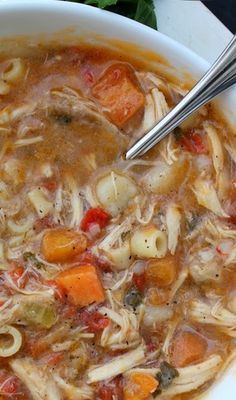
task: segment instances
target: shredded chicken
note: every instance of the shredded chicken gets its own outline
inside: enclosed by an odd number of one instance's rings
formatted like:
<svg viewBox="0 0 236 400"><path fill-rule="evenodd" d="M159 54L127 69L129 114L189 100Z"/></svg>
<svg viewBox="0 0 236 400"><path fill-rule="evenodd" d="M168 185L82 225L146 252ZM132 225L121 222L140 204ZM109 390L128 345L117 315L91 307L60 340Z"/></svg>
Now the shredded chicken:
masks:
<svg viewBox="0 0 236 400"><path fill-rule="evenodd" d="M123 221L120 225L116 225L111 227L111 231L108 234L98 245L99 249L104 250L110 250L108 249L115 245L116 242L118 241L122 234L126 234L125 233L130 231L132 226L133 217L129 217Z"/></svg>
<svg viewBox="0 0 236 400"><path fill-rule="evenodd" d="M212 157L213 163L216 173L216 178L218 179L221 172L222 172L224 164L224 157L223 148L216 129L210 124L206 121L203 125L203 126L208 136L210 142L212 153Z"/></svg>
<svg viewBox="0 0 236 400"><path fill-rule="evenodd" d="M224 307L222 303L221 299L214 304L208 304L200 300L196 300L192 302L190 310L190 317L195 321L200 323L218 326L224 328L231 328L223 331L230 336L235 336L236 332L235 333L236 327L236 315Z"/></svg>
<svg viewBox="0 0 236 400"><path fill-rule="evenodd" d="M55 90L51 90L43 99L39 106L40 108L45 109L50 109L56 110L62 112L69 112L69 114L75 117L82 118L84 120L88 119L88 121L95 120L98 124L102 126L110 132L114 134L118 134L120 133L117 127L110 122L99 110L96 105L93 101L83 97L75 90L67 86L65 86L60 89Z"/></svg>
<svg viewBox="0 0 236 400"><path fill-rule="evenodd" d="M236 239L236 230L231 229L227 226L223 224L219 221L215 221L207 220L206 225L206 227L207 231L213 235L213 237L222 238L229 238Z"/></svg>
<svg viewBox="0 0 236 400"><path fill-rule="evenodd" d="M174 396L182 393L186 393L195 390L203 385L207 382L211 380L218 372L222 364L222 358L216 354L211 356L205 361L199 364L194 365L183 368L178 368L179 376L174 380L173 384L169 386L165 391L164 389L160 396L155 397L156 400L163 399L163 400L167 399L171 396Z"/></svg>
<svg viewBox="0 0 236 400"><path fill-rule="evenodd" d="M201 178L199 178L194 182L194 186L193 191L196 196L197 200L200 205L205 207L210 210L218 216L221 217L228 217L227 213L224 211L221 205L217 196L217 194L211 182L208 181Z"/></svg>
<svg viewBox="0 0 236 400"><path fill-rule="evenodd" d="M10 361L10 365L15 374L16 374L25 385L31 394L32 398L35 400L59 400L62 398L58 387L55 381L45 367L37 367L35 362L29 358L21 358Z"/></svg>
<svg viewBox="0 0 236 400"><path fill-rule="evenodd" d="M79 386L75 386L67 382L58 375L54 374L53 376L55 381L58 385L58 386L66 397L67 399L72 400L83 400L92 399L94 398L93 393L93 388L81 382Z"/></svg>
<svg viewBox="0 0 236 400"><path fill-rule="evenodd" d="M13 304L13 303L12 299L9 299L1 298L1 300L5 301L3 305L0 308L0 326L4 326L5 324L9 324L14 323L20 306L18 305L20 304Z"/></svg>
<svg viewBox="0 0 236 400"><path fill-rule="evenodd" d="M169 108L164 95L157 87L154 87L146 97L146 102L143 120L141 127L140 127L138 132L143 133L149 129L153 126L169 112Z"/></svg>
<svg viewBox="0 0 236 400"><path fill-rule="evenodd" d="M81 198L79 194L79 189L77 184L72 176L67 175L66 178L66 182L68 189L70 198L71 208L71 219L69 225L71 228L79 225L83 216L83 203Z"/></svg>
<svg viewBox="0 0 236 400"><path fill-rule="evenodd" d="M101 307L99 312L106 316L112 321L103 331L101 337L101 347L107 347L113 350L123 349L136 347L140 343L141 339L139 332L139 321L137 317L134 312L122 308L117 312L106 307Z"/></svg>
<svg viewBox="0 0 236 400"><path fill-rule="evenodd" d="M102 380L109 379L123 373L136 366L142 363L145 359L145 355L144 351L145 349L143 345L140 345L139 347L122 355L115 358L103 365L96 367L93 369L91 368L88 373L88 383L98 382Z"/></svg>

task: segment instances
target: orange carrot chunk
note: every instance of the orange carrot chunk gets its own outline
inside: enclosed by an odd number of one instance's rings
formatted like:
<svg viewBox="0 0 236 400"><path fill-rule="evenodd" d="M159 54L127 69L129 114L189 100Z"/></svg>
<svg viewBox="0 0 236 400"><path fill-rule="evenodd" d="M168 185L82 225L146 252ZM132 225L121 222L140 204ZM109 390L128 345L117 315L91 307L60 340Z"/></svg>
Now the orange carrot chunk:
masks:
<svg viewBox="0 0 236 400"><path fill-rule="evenodd" d="M56 277L56 282L63 287L68 297L68 300L73 304L77 306L86 306L94 302L99 303L103 302L105 300L104 291L96 270L96 268L92 265L88 264L86 265L80 265L64 271Z"/></svg>
<svg viewBox="0 0 236 400"><path fill-rule="evenodd" d="M172 364L176 367L183 367L200 361L204 358L207 348L207 344L206 340L199 335L195 333L189 332L179 332L174 339L172 344L170 353L171 355L171 360Z"/></svg>
<svg viewBox="0 0 236 400"><path fill-rule="evenodd" d="M145 279L149 287L165 287L173 283L174 280L176 276L177 270L177 262L176 258L170 255L167 255L167 256L161 259L151 259L148 263L145 269Z"/></svg>
<svg viewBox="0 0 236 400"><path fill-rule="evenodd" d="M45 259L49 262L62 263L67 262L71 260L76 256L81 253L86 249L87 245L87 240L85 235L65 229L59 228L61 229L53 229L46 232L43 238L41 246L41 251Z"/></svg>
<svg viewBox="0 0 236 400"><path fill-rule="evenodd" d="M110 120L119 127L121 127L127 123L129 119L135 115L139 111L143 109L144 105L144 96L139 86L136 78L131 68L124 64L114 64L107 69L104 74L93 87L92 94L100 103L105 109Z"/></svg>
<svg viewBox="0 0 236 400"><path fill-rule="evenodd" d="M126 382L124 386L124 400L145 400L149 398L152 393L156 390L159 384L159 383L152 375L145 373L134 372L130 374L129 374Z"/></svg>

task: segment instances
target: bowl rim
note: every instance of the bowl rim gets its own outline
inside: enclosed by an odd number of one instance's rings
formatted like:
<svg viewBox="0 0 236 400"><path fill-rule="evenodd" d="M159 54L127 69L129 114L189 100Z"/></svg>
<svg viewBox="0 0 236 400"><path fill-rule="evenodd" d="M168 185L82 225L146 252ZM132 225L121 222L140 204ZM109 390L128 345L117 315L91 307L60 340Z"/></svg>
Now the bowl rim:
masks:
<svg viewBox="0 0 236 400"><path fill-rule="evenodd" d="M26 0L22 1L10 0L9 2L0 2L0 21L5 16L10 15L13 13L20 15L25 12L29 14L40 12L47 14L51 14L56 12L57 16L61 15L65 18L75 12L80 18L89 14L92 18L96 19L101 23L109 22L110 24L126 26L126 32L133 34L138 30L139 35L145 35L145 37L150 38L156 37L157 41L161 42L163 49L166 45L167 50L173 49L176 54L183 55L185 61L190 63L190 65L195 67L195 70L202 74L209 66L209 63L184 45L158 31L125 17L105 10L101 10L91 6L83 4L74 3L66 1L46 0L42 1L38 0ZM223 378L217 380L210 389L203 395L209 400L220 400L226 394L233 395L232 400L234 399L235 382L233 386L233 383L235 378L234 373L229 381L227 371L223 371ZM218 391L217 385L219 380L224 381L225 385ZM0 41L2 37L9 37L9 35L5 35L0 32ZM233 99L233 104L236 105L236 95ZM131 38L130 43L136 43ZM12 34L12 37L16 36L18 34ZM232 393L227 391L232 389ZM129 42L129 38L125 39ZM234 89L234 95L236 92ZM166 58L168 59L168 54Z"/></svg>
<svg viewBox="0 0 236 400"><path fill-rule="evenodd" d="M91 17L95 17L97 19L104 20L104 22L109 20L113 21L117 24L128 25L130 30L138 30L147 35L157 35L163 44L164 45L175 48L179 52L184 53L186 58L191 58L193 64L195 61L201 69L206 70L210 65L210 63L197 54L192 50L183 44L155 29L129 18L104 9L100 9L90 5L72 2L68 1L48 0L39 1L41 0L26 0L20 1L14 0L10 0L6 2L0 2L0 20L3 13L10 13L16 11L20 13L27 11L28 12L33 11L31 12L41 11L48 12L53 11L60 12L64 11L70 13L74 11L76 12L80 11L80 17L89 13ZM2 33L0 31L0 38L2 37Z"/></svg>

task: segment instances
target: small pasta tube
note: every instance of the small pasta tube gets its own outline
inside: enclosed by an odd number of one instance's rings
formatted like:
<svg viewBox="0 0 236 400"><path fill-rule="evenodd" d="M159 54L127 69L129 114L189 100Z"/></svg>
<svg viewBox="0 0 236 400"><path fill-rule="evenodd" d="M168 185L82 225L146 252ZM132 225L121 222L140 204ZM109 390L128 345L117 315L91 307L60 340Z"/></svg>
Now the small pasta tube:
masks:
<svg viewBox="0 0 236 400"><path fill-rule="evenodd" d="M40 219L44 217L52 210L53 206L51 202L47 200L47 199L42 189L40 188L36 188L34 189L28 193L28 197L30 201L37 213Z"/></svg>
<svg viewBox="0 0 236 400"><path fill-rule="evenodd" d="M118 215L121 212L126 208L130 200L134 198L138 194L138 190L137 186L133 180L129 177L113 171L99 179L96 185L96 197L100 205L104 208L114 216Z"/></svg>
<svg viewBox="0 0 236 400"><path fill-rule="evenodd" d="M178 242L178 238L180 233L180 229L181 215L177 206L173 204L167 208L166 217L166 221L168 233L168 248L173 256L175 253Z"/></svg>
<svg viewBox="0 0 236 400"><path fill-rule="evenodd" d="M166 233L159 230L153 225L138 228L134 233L131 238L131 254L136 257L141 258L161 258L165 256L167 252L167 240Z"/></svg>
<svg viewBox="0 0 236 400"><path fill-rule="evenodd" d="M24 65L21 59L19 58L14 58L8 61L8 66L6 70L3 74L3 80L8 82L12 83L16 82L21 79L24 75L25 70Z"/></svg>
<svg viewBox="0 0 236 400"><path fill-rule="evenodd" d="M22 344L22 336L18 329L15 328L9 325L5 325L0 328L0 339L2 335L3 337L10 336L11 340L10 341L0 340L0 357L9 357L13 355L18 352Z"/></svg>
<svg viewBox="0 0 236 400"><path fill-rule="evenodd" d="M130 243L127 241L120 246L116 248L110 248L110 249L106 251L106 254L110 260L111 260L114 265L115 270L122 270L126 269L130 266L131 262L131 256Z"/></svg>

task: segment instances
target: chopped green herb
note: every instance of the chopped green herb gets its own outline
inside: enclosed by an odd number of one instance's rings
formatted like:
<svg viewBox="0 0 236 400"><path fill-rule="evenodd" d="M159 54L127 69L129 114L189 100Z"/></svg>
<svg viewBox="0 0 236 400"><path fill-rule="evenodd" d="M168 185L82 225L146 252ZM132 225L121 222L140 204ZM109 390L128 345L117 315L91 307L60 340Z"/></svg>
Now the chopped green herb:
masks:
<svg viewBox="0 0 236 400"><path fill-rule="evenodd" d="M162 361L160 365L160 371L157 375L156 377L159 382L158 393L156 393L156 395L160 394L162 389L166 389L168 386L172 384L173 379L179 376L177 369L176 369L167 362L166 361Z"/></svg>
<svg viewBox="0 0 236 400"><path fill-rule="evenodd" d="M30 252L25 252L24 251L23 256L24 261L32 261L36 258L35 257L34 253Z"/></svg>
<svg viewBox="0 0 236 400"><path fill-rule="evenodd" d="M133 287L131 287L126 294L125 299L125 304L130 306L134 308L135 308L141 304L142 300L142 293L141 295L140 291Z"/></svg>
<svg viewBox="0 0 236 400"><path fill-rule="evenodd" d="M130 231L126 231L128 232L123 232L121 235L121 239L123 243L129 236L130 234Z"/></svg>
<svg viewBox="0 0 236 400"><path fill-rule="evenodd" d="M155 8L153 0L69 0L73 2L83 3L95 6L127 17L135 20L152 28L157 29L157 23L156 19Z"/></svg>
<svg viewBox="0 0 236 400"><path fill-rule="evenodd" d="M30 263L35 267L39 269L43 268L44 266L44 264L42 262L38 261L34 253L30 252L27 252L23 253L23 258L26 263Z"/></svg>
<svg viewBox="0 0 236 400"><path fill-rule="evenodd" d="M181 139L182 135L182 131L180 127L176 127L173 132L174 135L176 140L179 141Z"/></svg>

